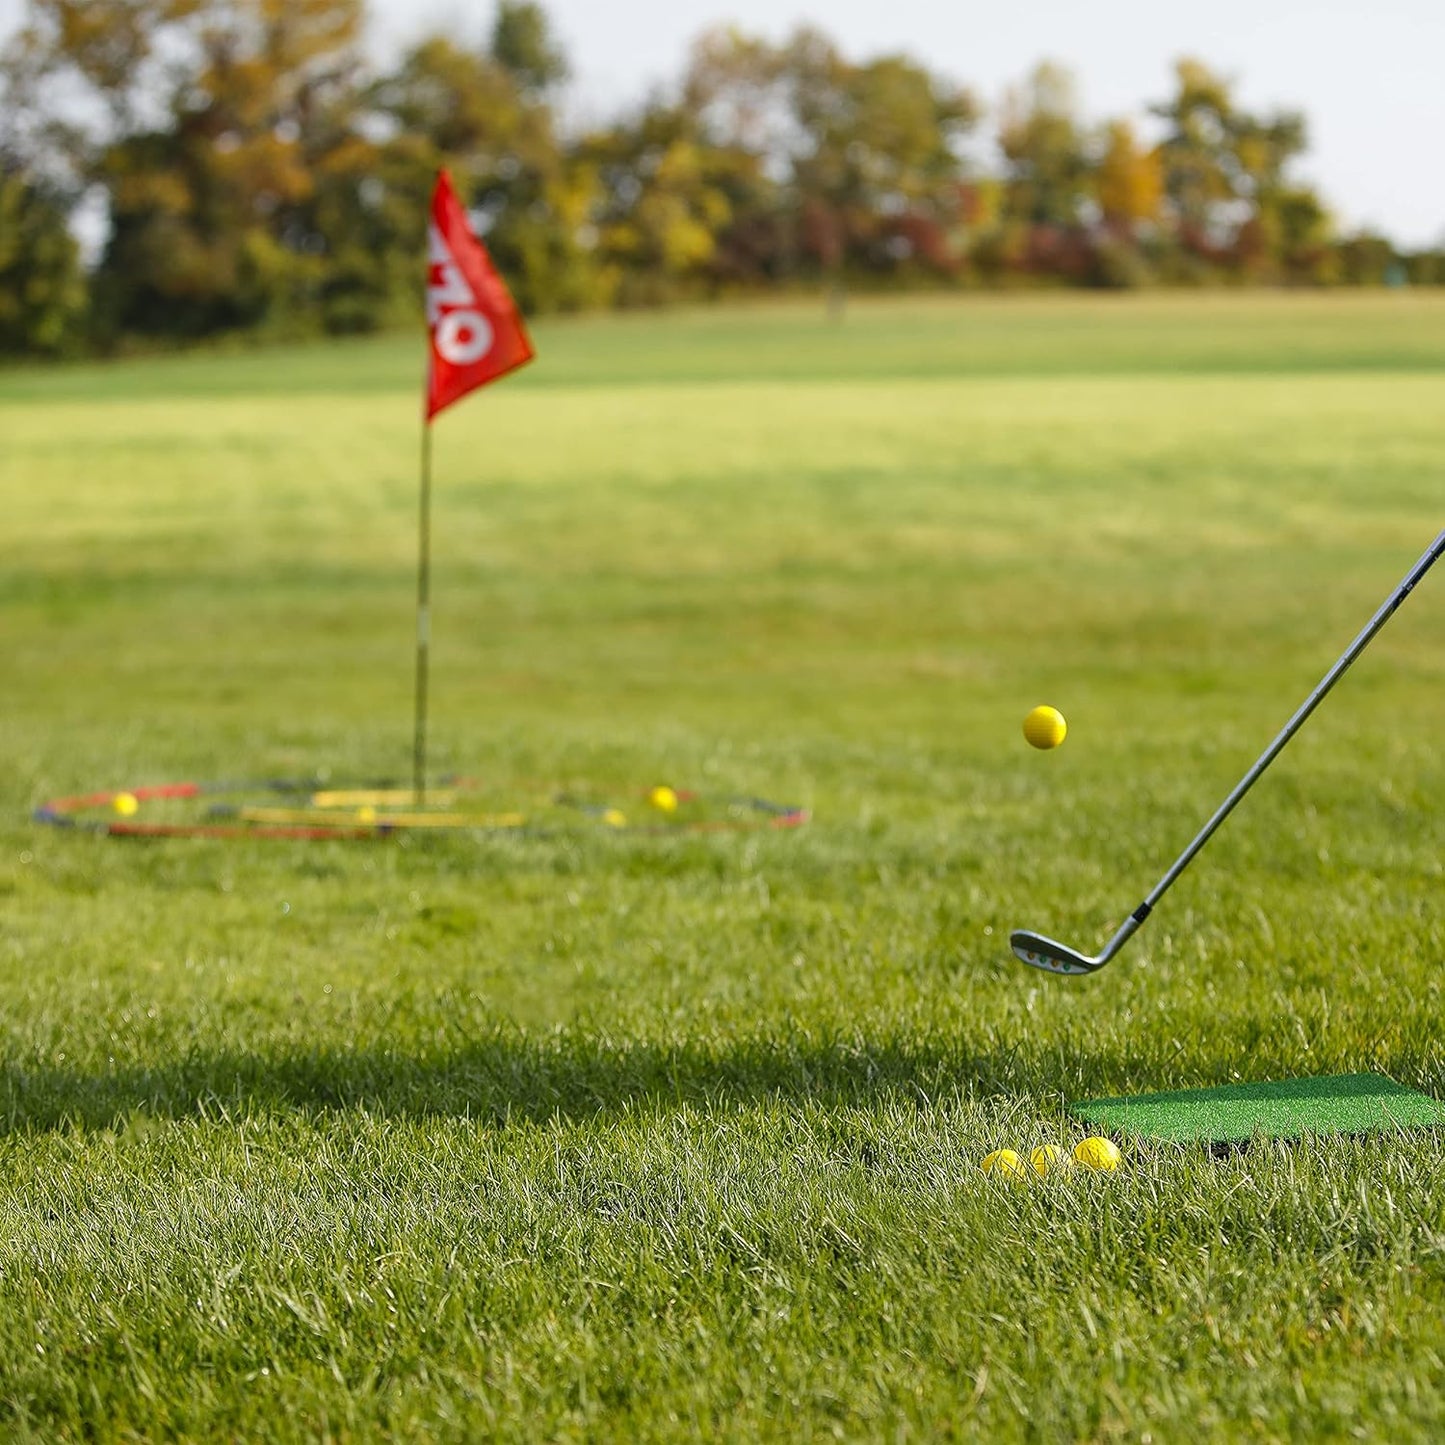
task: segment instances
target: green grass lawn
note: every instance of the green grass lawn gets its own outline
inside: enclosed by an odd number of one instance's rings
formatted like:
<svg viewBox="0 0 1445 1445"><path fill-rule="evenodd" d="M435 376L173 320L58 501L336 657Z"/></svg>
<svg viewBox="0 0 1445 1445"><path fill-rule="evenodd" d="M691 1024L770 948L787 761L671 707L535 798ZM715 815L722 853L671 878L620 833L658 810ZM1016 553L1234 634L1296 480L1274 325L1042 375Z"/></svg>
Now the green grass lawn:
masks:
<svg viewBox="0 0 1445 1445"><path fill-rule="evenodd" d="M1445 296L858 302L840 327L806 306L540 324L536 365L443 416L436 430L432 761L534 796L555 784L626 798L658 781L806 804L815 821L798 833L413 837L388 843L126 842L35 827L28 811L53 795L196 777L408 774L420 348L418 339L0 374L0 1429L9 1439L552 1439L1438 1439L1445 1426L1445 1136L1318 1140L1231 1153L1132 1146L1119 1173L1012 1188L980 1173L984 1152L1079 1138L1069 1099L1371 1069L1445 1095L1441 967L1445 960L1445 574L1427 580L1113 965L1093 979L1053 980L1010 959L1007 931L1025 925L1093 950L1151 886L1445 521ZM1029 750L1018 725L1043 700L1070 719L1060 751Z"/></svg>

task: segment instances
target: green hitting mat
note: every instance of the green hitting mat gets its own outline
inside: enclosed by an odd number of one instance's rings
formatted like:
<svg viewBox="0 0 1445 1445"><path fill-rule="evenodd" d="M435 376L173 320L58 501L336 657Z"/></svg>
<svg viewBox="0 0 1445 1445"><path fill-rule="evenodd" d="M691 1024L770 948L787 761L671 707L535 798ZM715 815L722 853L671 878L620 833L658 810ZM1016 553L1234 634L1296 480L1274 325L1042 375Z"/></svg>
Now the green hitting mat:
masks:
<svg viewBox="0 0 1445 1445"><path fill-rule="evenodd" d="M1128 1097L1085 1100L1070 1104L1070 1111L1101 1131L1142 1139L1231 1143L1257 1137L1294 1138L1304 1134L1356 1134L1385 1129L1420 1129L1445 1124L1445 1105L1376 1073L1355 1074L1257 1083Z"/></svg>

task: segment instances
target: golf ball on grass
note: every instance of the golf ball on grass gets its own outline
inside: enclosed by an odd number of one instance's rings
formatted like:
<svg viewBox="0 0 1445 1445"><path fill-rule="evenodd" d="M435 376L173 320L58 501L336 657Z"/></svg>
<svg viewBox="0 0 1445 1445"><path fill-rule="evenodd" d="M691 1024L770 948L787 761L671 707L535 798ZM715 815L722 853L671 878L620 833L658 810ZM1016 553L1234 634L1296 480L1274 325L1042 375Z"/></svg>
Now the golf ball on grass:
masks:
<svg viewBox="0 0 1445 1445"><path fill-rule="evenodd" d="M115 795L112 801L112 806L115 813L121 816L133 816L138 810L139 803L135 795L129 792L122 792Z"/></svg>
<svg viewBox="0 0 1445 1445"><path fill-rule="evenodd" d="M1052 706L1040 705L1029 712L1023 722L1023 733L1030 745L1041 750L1053 749L1063 742L1067 732L1067 724L1062 714Z"/></svg>
<svg viewBox="0 0 1445 1445"><path fill-rule="evenodd" d="M1054 1174L1066 1173L1073 1163L1068 1153L1054 1143L1034 1147L1029 1156L1029 1164L1035 1174L1041 1178Z"/></svg>
<svg viewBox="0 0 1445 1445"><path fill-rule="evenodd" d="M990 1152L982 1161L982 1169L986 1174L996 1175L1010 1183L1024 1183L1027 1179L1026 1167L1017 1152L1011 1149L1005 1148Z"/></svg>
<svg viewBox="0 0 1445 1445"><path fill-rule="evenodd" d="M1118 1168L1122 1155L1117 1145L1107 1138L1099 1137L1091 1137L1083 1140L1074 1148L1073 1157L1082 1166L1090 1170L1104 1172L1112 1172Z"/></svg>

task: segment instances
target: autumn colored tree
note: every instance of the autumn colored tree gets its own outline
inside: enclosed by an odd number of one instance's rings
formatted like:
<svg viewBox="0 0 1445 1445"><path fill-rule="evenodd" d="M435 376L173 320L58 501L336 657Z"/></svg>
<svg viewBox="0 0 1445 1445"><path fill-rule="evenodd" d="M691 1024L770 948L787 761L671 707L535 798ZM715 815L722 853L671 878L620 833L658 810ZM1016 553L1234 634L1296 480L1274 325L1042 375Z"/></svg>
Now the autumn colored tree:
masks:
<svg viewBox="0 0 1445 1445"><path fill-rule="evenodd" d="M694 117L682 107L654 102L633 118L586 138L581 148L599 181L602 196L597 213L599 249L603 262L617 282L619 299L625 303L657 304L706 290L719 238L732 219L732 208L724 185L720 155L700 142Z"/></svg>
<svg viewBox="0 0 1445 1445"><path fill-rule="evenodd" d="M310 210L317 172L335 147L347 141L362 22L360 0L31 0L30 19L15 53L30 80L78 95L81 120L61 130L66 161L78 177L104 189L111 232L92 282L100 331L186 338L235 327L288 323L318 304L324 247Z"/></svg>
<svg viewBox="0 0 1445 1445"><path fill-rule="evenodd" d="M1142 147L1131 122L1119 120L1107 124L1094 177L1094 191L1103 222L1126 239L1136 239L1142 227L1156 224L1160 220L1163 197L1163 179L1159 151Z"/></svg>
<svg viewBox="0 0 1445 1445"><path fill-rule="evenodd" d="M1239 105L1231 82L1195 59L1178 63L1170 98L1153 108L1163 138L1148 146L1128 120L1085 123L1067 70L1042 64L1006 96L998 115L999 164L987 170L963 158L981 110L968 90L903 55L850 59L820 29L804 27L780 44L724 26L699 37L676 84L601 126L569 131L557 118L569 63L539 0L499 0L476 36L429 35L377 75L363 59L364 0L28 0L24 23L0 56L0 349L64 350L84 326L100 344L181 340L229 332L361 331L414 318L419 310L428 195L438 166L445 166L523 304L531 310L664 302L743 288L822 281L836 306L850 284L1061 282L1113 286L1208 280L1301 284L1445 281L1439 253L1398 256L1378 237L1337 238L1328 208L1291 170L1308 141L1303 117L1289 109L1257 114ZM80 200L104 213L105 241L87 275L69 222Z"/></svg>
<svg viewBox="0 0 1445 1445"><path fill-rule="evenodd" d="M958 146L978 120L978 105L969 92L940 79L904 56L885 56L858 66L848 62L820 31L804 28L795 34L782 55L782 74L789 96L793 141L789 177L799 213L804 248L816 258L836 298L849 263L867 271L891 272L919 263L942 271L951 268L945 233L958 222L963 171Z"/></svg>
<svg viewBox="0 0 1445 1445"><path fill-rule="evenodd" d="M1186 59L1176 65L1176 91L1170 101L1152 108L1168 127L1159 149L1166 196L1184 254L1256 279L1271 279L1314 268L1317 249L1328 244L1330 224L1324 206L1309 188L1289 181L1286 169L1307 145L1304 117L1288 110L1261 117L1242 110L1234 100L1230 83L1196 60Z"/></svg>
<svg viewBox="0 0 1445 1445"><path fill-rule="evenodd" d="M411 49L397 69L374 86L371 104L396 132L383 148L388 165L416 171L415 185L427 184L439 165L450 168L465 203L474 210L495 258L507 273L521 304L528 309L570 309L606 303L610 296L590 236L598 196L592 165L559 141L547 91L565 72L565 60L535 5L511 5L499 10L489 48L465 49L446 37L432 36Z"/></svg>
<svg viewBox="0 0 1445 1445"><path fill-rule="evenodd" d="M762 39L750 36L734 27L723 27L702 34L692 47L677 112L693 142L708 153L711 184L727 203L727 219L716 235L709 271L716 284L751 286L789 279L797 267L799 241L795 209L788 185L798 136L784 74L783 51Z"/></svg>

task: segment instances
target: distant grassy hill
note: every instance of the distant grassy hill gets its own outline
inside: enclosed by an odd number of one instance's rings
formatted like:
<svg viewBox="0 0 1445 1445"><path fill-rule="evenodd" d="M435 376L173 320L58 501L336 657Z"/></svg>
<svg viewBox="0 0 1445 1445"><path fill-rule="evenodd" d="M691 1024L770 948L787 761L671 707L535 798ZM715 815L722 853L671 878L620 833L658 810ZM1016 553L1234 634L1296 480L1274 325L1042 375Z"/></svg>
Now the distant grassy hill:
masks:
<svg viewBox="0 0 1445 1445"><path fill-rule="evenodd" d="M816 303L789 302L545 321L533 324L544 362L511 378L509 387L530 390L645 383L1133 373L1348 371L1437 371L1445 367L1445 292L1276 293L1253 291L1147 295L1025 294L854 301L838 324ZM299 395L318 392L371 393L419 388L425 349L415 335L388 335L369 340L182 355L51 368L0 369L0 400L118 398L146 395Z"/></svg>

